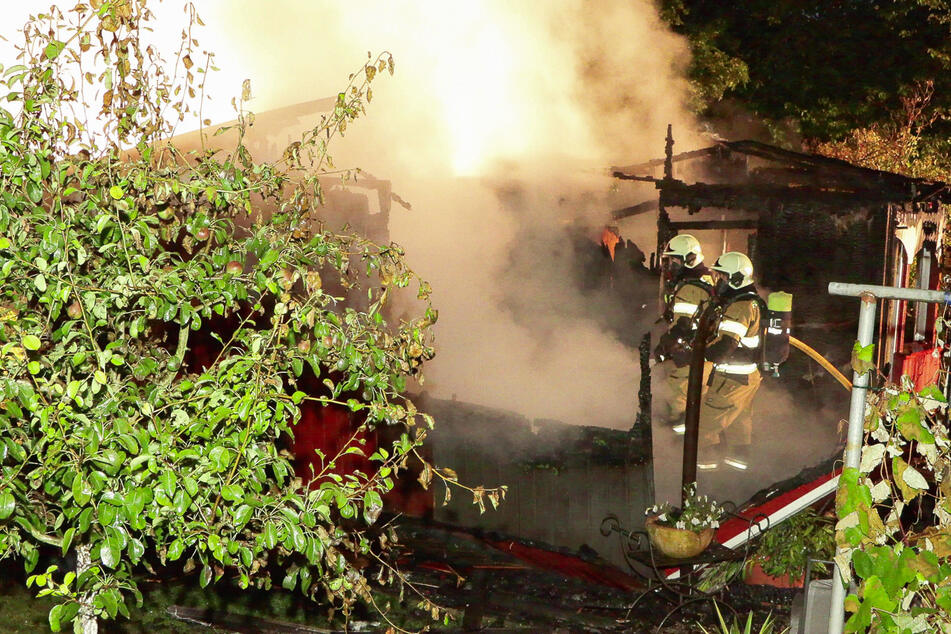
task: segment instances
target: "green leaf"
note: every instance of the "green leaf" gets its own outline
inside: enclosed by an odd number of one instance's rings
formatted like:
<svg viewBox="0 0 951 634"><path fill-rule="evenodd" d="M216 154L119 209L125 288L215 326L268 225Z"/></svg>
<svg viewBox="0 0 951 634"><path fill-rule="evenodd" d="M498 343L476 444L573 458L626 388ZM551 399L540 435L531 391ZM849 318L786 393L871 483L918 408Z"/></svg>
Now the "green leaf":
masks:
<svg viewBox="0 0 951 634"><path fill-rule="evenodd" d="M97 370L94 374L94 380L103 385L106 385L108 381L107 375L101 370Z"/></svg>
<svg viewBox="0 0 951 634"><path fill-rule="evenodd" d="M31 334L26 334L21 339L21 344L25 349L33 351L39 350L41 346L41 342L39 338Z"/></svg>
<svg viewBox="0 0 951 634"><path fill-rule="evenodd" d="M162 491L170 498L174 495L177 479L176 475L170 470L165 470L159 477L159 483Z"/></svg>
<svg viewBox="0 0 951 634"><path fill-rule="evenodd" d="M72 543L76 530L74 527L69 527L65 532L62 541L62 554L65 556L69 549Z"/></svg>
<svg viewBox="0 0 951 634"><path fill-rule="evenodd" d="M289 532L295 551L303 552L306 546L306 539L302 530L298 524L289 524L288 527Z"/></svg>
<svg viewBox="0 0 951 634"><path fill-rule="evenodd" d="M64 42L54 40L47 45L44 51L44 55L48 60L52 60L59 56L63 50L65 46Z"/></svg>
<svg viewBox="0 0 951 634"><path fill-rule="evenodd" d="M278 250L270 249L264 254L259 263L260 270L265 270L273 264L280 257L280 253Z"/></svg>
<svg viewBox="0 0 951 634"><path fill-rule="evenodd" d="M63 609L63 604L56 604L50 611L48 615L48 619L50 627L53 632L58 632L61 628L60 620Z"/></svg>
<svg viewBox="0 0 951 634"><path fill-rule="evenodd" d="M234 523L236 528L241 528L249 521L253 513L253 508L246 504L245 504L238 507L234 514Z"/></svg>
<svg viewBox="0 0 951 634"><path fill-rule="evenodd" d="M383 503L380 494L376 491L371 490L366 492L364 496L364 520L369 525L375 523L383 508Z"/></svg>
<svg viewBox="0 0 951 634"><path fill-rule="evenodd" d="M103 606L110 618L115 618L118 610L118 600L116 594L116 590L112 589L108 589L101 592L99 596L100 596Z"/></svg>
<svg viewBox="0 0 951 634"><path fill-rule="evenodd" d="M184 551L184 542L180 539L175 539L169 547L167 553L167 559L170 561L174 561L180 558Z"/></svg>
<svg viewBox="0 0 951 634"><path fill-rule="evenodd" d="M295 567L290 569L282 581L282 587L288 590L293 591L297 584L297 578L299 569Z"/></svg>
<svg viewBox="0 0 951 634"><path fill-rule="evenodd" d="M76 617L80 608L78 601L65 604L61 604L62 609L60 613L60 624L68 623Z"/></svg>
<svg viewBox="0 0 951 634"><path fill-rule="evenodd" d="M238 501L244 498L244 491L238 484L230 484L222 487L221 494L222 498L229 501Z"/></svg>
<svg viewBox="0 0 951 634"><path fill-rule="evenodd" d="M190 477L187 476L183 478L183 486L185 487L185 491L193 498L197 495L199 488L197 481Z"/></svg>
<svg viewBox="0 0 951 634"><path fill-rule="evenodd" d="M0 520L4 520L10 517L15 509L15 500L13 495L8 491L0 492Z"/></svg>
<svg viewBox="0 0 951 634"><path fill-rule="evenodd" d="M204 588L208 586L212 578L212 568L206 564L202 569L199 579L200 586Z"/></svg>
<svg viewBox="0 0 951 634"><path fill-rule="evenodd" d="M852 369L859 375L863 375L875 367L873 361L875 345L871 344L863 347L857 340L853 347L851 362Z"/></svg>
<svg viewBox="0 0 951 634"><path fill-rule="evenodd" d="M38 204L42 202L43 194L42 190L39 184L33 181L27 181L25 185L27 195L31 202Z"/></svg>
<svg viewBox="0 0 951 634"><path fill-rule="evenodd" d="M865 579L869 578L874 572L874 566L870 557L865 551L857 550L852 555L852 562L856 573L860 578Z"/></svg>
<svg viewBox="0 0 951 634"><path fill-rule="evenodd" d="M176 511L179 515L183 515L187 509L191 506L192 499L184 489L178 489L173 499L173 505Z"/></svg>
<svg viewBox="0 0 951 634"><path fill-rule="evenodd" d="M117 185L113 185L109 191L110 195L113 199L118 200L122 199L124 195L124 190Z"/></svg>
<svg viewBox="0 0 951 634"><path fill-rule="evenodd" d="M85 506L89 501L92 493L92 489L87 482L85 482L81 475L76 475L72 484L72 490L73 498L77 505L81 506Z"/></svg>
<svg viewBox="0 0 951 634"><path fill-rule="evenodd" d="M270 521L265 524L263 534L263 544L268 550L275 548L278 540L276 525Z"/></svg>
<svg viewBox="0 0 951 634"><path fill-rule="evenodd" d="M118 538L114 536L110 536L100 543L100 559L105 566L109 568L115 569L119 561L122 549Z"/></svg>

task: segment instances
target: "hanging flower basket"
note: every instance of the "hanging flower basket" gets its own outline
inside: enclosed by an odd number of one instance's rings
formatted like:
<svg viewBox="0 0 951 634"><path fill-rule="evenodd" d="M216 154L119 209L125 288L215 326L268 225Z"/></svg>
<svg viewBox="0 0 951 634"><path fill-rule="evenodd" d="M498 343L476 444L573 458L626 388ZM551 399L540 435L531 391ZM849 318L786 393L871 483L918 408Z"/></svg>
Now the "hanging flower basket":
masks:
<svg viewBox="0 0 951 634"><path fill-rule="evenodd" d="M670 558L684 559L696 556L703 552L710 544L715 533L715 529L711 526L698 532L687 529L682 529L660 524L657 517L650 517L645 520L645 526L650 540L654 547Z"/></svg>

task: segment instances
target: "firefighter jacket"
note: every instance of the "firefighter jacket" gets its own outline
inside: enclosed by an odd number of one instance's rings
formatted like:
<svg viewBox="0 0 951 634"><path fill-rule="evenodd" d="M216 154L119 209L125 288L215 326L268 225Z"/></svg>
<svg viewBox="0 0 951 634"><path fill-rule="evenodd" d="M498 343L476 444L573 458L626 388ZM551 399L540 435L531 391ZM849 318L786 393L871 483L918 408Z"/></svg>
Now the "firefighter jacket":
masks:
<svg viewBox="0 0 951 634"><path fill-rule="evenodd" d="M761 334L761 301L757 295L752 284L732 292L722 300L721 317L716 325L713 338L708 344L706 350L706 359L714 363L713 372L726 375L742 383L748 383L748 377L758 370L762 347Z"/></svg>
<svg viewBox="0 0 951 634"><path fill-rule="evenodd" d="M692 321L697 314L700 305L710 300L713 288L712 280L701 278L683 280L676 288L669 303L668 313L670 317L669 321L674 325L682 318Z"/></svg>
<svg viewBox="0 0 951 634"><path fill-rule="evenodd" d="M699 270L691 271L692 275L679 281L668 299L664 317L670 326L661 339L654 353L659 362L671 358L678 367L684 367L689 361L689 348L695 334L696 322L701 305L709 301L713 293L712 277L705 266Z"/></svg>

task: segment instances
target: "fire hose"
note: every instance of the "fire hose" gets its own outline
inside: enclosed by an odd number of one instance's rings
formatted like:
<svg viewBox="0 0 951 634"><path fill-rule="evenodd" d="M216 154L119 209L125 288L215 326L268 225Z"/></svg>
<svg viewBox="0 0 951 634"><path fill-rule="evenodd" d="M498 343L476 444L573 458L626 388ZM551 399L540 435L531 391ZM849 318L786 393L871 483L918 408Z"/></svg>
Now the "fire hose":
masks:
<svg viewBox="0 0 951 634"><path fill-rule="evenodd" d="M852 383L833 365L812 348L797 338L789 336L789 344L805 353L809 357L815 361L827 371L847 390L851 391L852 387Z"/></svg>

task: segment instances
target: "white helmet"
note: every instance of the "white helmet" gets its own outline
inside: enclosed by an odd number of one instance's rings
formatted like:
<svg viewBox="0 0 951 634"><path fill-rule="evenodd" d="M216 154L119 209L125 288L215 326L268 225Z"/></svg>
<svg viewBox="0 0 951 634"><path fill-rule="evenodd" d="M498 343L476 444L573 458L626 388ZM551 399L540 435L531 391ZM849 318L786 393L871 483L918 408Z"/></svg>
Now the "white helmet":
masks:
<svg viewBox="0 0 951 634"><path fill-rule="evenodd" d="M751 260L745 254L738 252L728 252L723 254L717 259L712 268L715 271L722 273L726 276L729 287L739 289L752 283L753 267Z"/></svg>
<svg viewBox="0 0 951 634"><path fill-rule="evenodd" d="M699 241L693 236L689 234L682 234L672 237L661 256L673 256L681 258L684 264L688 268L693 268L703 262L703 255Z"/></svg>

